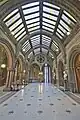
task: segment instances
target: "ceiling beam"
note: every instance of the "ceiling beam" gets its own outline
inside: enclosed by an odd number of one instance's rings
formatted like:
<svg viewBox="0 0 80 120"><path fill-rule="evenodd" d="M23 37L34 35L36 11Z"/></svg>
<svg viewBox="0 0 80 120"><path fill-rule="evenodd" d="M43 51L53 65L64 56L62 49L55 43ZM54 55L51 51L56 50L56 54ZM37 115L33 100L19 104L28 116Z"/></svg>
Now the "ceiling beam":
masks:
<svg viewBox="0 0 80 120"><path fill-rule="evenodd" d="M19 7L20 16L21 16L25 29L26 30L26 34L28 34L28 30L27 25L25 20L23 11L21 7ZM29 40L29 41L31 48L33 48L32 45L31 40ZM34 55L34 50L33 53Z"/></svg>
<svg viewBox="0 0 80 120"><path fill-rule="evenodd" d="M41 4L39 6L40 18L40 45L42 45L42 18L43 8L43 4L42 0L41 0L39 4ZM40 46L40 51L42 54L42 48Z"/></svg>
<svg viewBox="0 0 80 120"><path fill-rule="evenodd" d="M60 9L59 13L55 27L53 34L53 35L56 34L57 29L61 19L63 13L63 9ZM50 49L53 41L51 38L51 42L49 47ZM48 53L49 53L49 52L48 51Z"/></svg>

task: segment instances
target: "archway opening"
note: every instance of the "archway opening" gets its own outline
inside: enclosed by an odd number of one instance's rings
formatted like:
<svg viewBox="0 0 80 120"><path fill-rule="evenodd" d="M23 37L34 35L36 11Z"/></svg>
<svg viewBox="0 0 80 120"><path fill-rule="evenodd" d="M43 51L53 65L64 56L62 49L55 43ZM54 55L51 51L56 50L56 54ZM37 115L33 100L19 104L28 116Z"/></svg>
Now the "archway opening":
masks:
<svg viewBox="0 0 80 120"><path fill-rule="evenodd" d="M39 75L40 69L39 65L38 65L35 63L31 65L30 70L30 77L29 78L31 82L39 82Z"/></svg>
<svg viewBox="0 0 80 120"><path fill-rule="evenodd" d="M43 70L43 78L44 78L43 82L48 83L52 83L52 70L49 64L46 63L44 64L42 70L43 68L42 72Z"/></svg>
<svg viewBox="0 0 80 120"><path fill-rule="evenodd" d="M80 92L80 54L78 54L75 59L74 65L76 78L76 83L78 92Z"/></svg>
<svg viewBox="0 0 80 120"><path fill-rule="evenodd" d="M7 57L6 50L1 44L0 47L0 86L4 86L6 84L7 72L8 61Z"/></svg>

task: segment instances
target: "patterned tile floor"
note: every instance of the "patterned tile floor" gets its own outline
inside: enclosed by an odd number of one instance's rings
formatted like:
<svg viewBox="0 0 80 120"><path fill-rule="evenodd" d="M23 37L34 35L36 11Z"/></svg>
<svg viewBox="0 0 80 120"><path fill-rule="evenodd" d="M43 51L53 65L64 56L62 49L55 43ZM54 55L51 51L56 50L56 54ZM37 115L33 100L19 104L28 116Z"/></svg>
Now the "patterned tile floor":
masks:
<svg viewBox="0 0 80 120"><path fill-rule="evenodd" d="M0 105L0 120L80 120L80 105L66 95L55 87L54 87L50 84L46 84L40 83L42 84L36 83L32 83L34 84L30 84L23 89L18 92L10 98L4 102Z"/></svg>

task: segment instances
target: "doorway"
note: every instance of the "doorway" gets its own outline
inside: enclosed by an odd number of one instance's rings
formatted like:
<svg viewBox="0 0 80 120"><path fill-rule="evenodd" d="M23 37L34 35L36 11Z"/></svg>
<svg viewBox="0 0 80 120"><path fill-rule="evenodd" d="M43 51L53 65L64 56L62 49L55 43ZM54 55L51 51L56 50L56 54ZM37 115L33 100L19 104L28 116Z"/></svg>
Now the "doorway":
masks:
<svg viewBox="0 0 80 120"><path fill-rule="evenodd" d="M74 62L75 66L74 64L75 68L75 73L76 77L77 89L79 93L80 91L80 54L78 55L77 56L75 60L75 64Z"/></svg>
<svg viewBox="0 0 80 120"><path fill-rule="evenodd" d="M44 81L46 83L52 83L52 72L51 68L49 64L45 63L43 67L43 71Z"/></svg>

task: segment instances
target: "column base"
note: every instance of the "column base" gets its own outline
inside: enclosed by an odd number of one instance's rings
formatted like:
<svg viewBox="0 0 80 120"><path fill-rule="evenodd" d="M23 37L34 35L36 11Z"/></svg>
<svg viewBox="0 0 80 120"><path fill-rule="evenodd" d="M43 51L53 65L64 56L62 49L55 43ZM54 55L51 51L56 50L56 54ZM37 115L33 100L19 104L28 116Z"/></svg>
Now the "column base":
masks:
<svg viewBox="0 0 80 120"><path fill-rule="evenodd" d="M10 87L6 87L2 90L4 91L8 92L6 91L11 91L11 88Z"/></svg>

